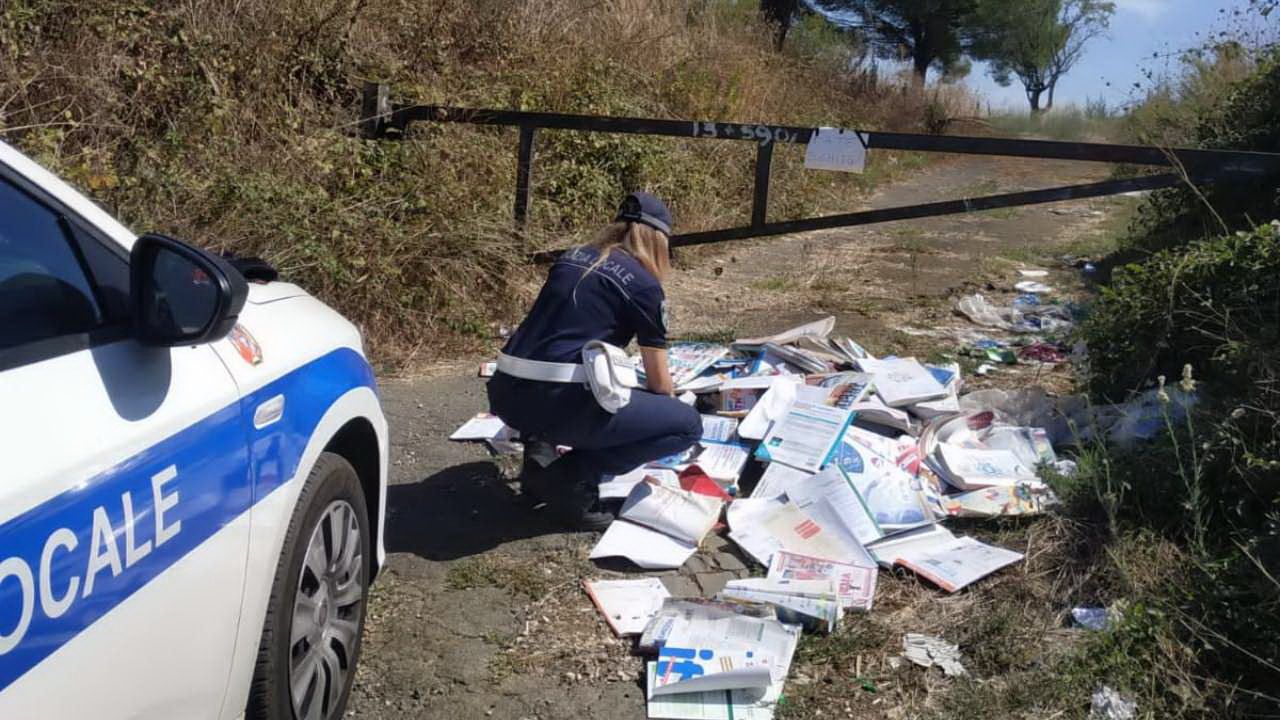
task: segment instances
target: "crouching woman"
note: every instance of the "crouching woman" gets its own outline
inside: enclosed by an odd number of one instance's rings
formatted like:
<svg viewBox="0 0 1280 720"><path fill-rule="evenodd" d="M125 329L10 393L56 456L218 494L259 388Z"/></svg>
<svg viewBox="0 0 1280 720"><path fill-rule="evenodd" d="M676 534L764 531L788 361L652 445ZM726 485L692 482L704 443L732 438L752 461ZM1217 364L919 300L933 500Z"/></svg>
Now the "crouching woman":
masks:
<svg viewBox="0 0 1280 720"><path fill-rule="evenodd" d="M624 473L645 463L687 449L701 437L701 422L696 411L674 398L666 351L666 304L662 283L669 272L669 238L672 217L663 202L648 193L634 193L625 199L616 218L590 244L569 250L556 261L530 312L499 355L498 371L487 385L491 410L527 440L569 446L573 449L544 468L527 457L521 477L521 492L536 502L544 502L563 521L577 529L604 529L614 518L600 505L598 486L604 476ZM640 347L647 389L632 389L629 402L614 412L606 411L583 381L582 350L587 343L599 340L622 349L634 339Z"/></svg>

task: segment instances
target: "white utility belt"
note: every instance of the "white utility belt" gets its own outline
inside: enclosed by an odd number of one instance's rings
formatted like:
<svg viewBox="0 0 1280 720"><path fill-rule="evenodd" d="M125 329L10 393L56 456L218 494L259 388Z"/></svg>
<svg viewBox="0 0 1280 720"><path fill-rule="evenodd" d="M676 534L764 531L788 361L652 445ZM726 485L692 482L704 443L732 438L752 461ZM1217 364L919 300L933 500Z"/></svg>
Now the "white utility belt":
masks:
<svg viewBox="0 0 1280 720"><path fill-rule="evenodd" d="M588 342L582 349L582 364L539 361L521 358L499 353L496 365L498 371L516 378L536 381L581 384L587 385L602 408L611 413L615 413L629 403L631 389L639 386L638 376L630 359L622 349L599 340Z"/></svg>

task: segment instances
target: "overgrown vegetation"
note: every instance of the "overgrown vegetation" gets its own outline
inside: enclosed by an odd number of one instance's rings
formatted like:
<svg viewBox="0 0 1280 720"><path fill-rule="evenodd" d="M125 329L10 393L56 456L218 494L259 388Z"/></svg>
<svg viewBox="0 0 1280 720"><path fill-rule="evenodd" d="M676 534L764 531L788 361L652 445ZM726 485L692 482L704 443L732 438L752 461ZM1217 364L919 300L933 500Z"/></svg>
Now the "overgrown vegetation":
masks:
<svg viewBox="0 0 1280 720"><path fill-rule="evenodd" d="M1081 332L1089 347L1088 388L1096 401L1123 402L1134 392L1157 389L1165 430L1157 440L1123 449L1093 449L1082 458L1080 477L1067 490L1079 507L1110 528L1111 547L1164 543L1175 550L1154 565L1161 580L1113 597L1127 600L1121 622L1078 656L1086 669L1139 695L1153 717L1235 718L1273 716L1280 708L1280 448L1280 223L1270 222L1280 213L1274 181L1221 184L1207 189L1185 187L1155 194L1143 205L1123 244L1120 257L1141 260L1117 268ZM1238 47L1228 56L1219 49L1212 64L1191 62L1176 94L1163 85L1130 119L1137 126L1151 125L1154 118L1179 118L1178 123L1157 123L1176 144L1280 152L1280 55L1273 46L1249 57ZM1177 401L1190 394L1197 399L1188 414L1180 413Z"/></svg>
<svg viewBox="0 0 1280 720"><path fill-rule="evenodd" d="M850 71L848 44L817 18L795 27L785 53L778 53L754 3L703 0L675 3L617 0L586 4L569 0L310 0L157 3L134 0L13 0L0 4L0 136L83 189L139 230L162 230L217 249L262 256L363 326L382 361L461 350L492 334L491 320L514 305L537 272L522 262L526 252L592 228L606 217L624 190L645 187L670 198L683 230L718 225L748 217L753 149L748 144L554 132L540 133L533 225L524 237L510 232L516 142L514 129L417 125L406 142L364 141L354 133L362 81L389 81L398 98L478 107L912 129L925 99ZM798 154L783 152L775 158L773 217L794 216L841 197L843 206L894 164L884 157L869 175L849 177L801 172Z"/></svg>

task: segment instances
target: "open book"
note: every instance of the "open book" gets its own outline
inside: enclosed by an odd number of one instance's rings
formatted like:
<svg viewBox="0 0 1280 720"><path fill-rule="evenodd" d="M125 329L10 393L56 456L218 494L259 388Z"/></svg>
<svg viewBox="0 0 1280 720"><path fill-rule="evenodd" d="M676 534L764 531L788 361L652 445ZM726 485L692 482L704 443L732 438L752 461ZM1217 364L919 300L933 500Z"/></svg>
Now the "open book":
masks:
<svg viewBox="0 0 1280 720"><path fill-rule="evenodd" d="M683 564L696 550L702 539L718 519L723 503L719 499L667 486L647 478L637 484L625 501L617 521L613 522L589 555L591 559L617 556L626 558L643 568L676 568Z"/></svg>

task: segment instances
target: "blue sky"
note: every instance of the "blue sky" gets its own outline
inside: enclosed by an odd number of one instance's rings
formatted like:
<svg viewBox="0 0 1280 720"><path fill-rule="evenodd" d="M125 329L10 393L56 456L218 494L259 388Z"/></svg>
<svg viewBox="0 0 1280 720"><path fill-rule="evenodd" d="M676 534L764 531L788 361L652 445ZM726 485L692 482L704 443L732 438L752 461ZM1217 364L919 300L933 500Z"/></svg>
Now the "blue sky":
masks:
<svg viewBox="0 0 1280 720"><path fill-rule="evenodd" d="M1055 104L1075 103L1083 105L1086 98L1102 96L1114 108L1135 98L1133 84L1145 80L1141 70L1174 71L1177 66L1177 57L1152 58L1152 54L1165 54L1201 45L1208 34L1230 28L1233 24L1218 11L1247 8L1248 0L1115 0L1116 8L1107 35L1096 39L1086 47L1085 54L1075 67L1059 82L1055 98ZM989 76L984 65L976 63L964 83L991 100L992 108L1007 107L1024 110L1028 107L1021 85L1016 81L1008 88L999 87Z"/></svg>

